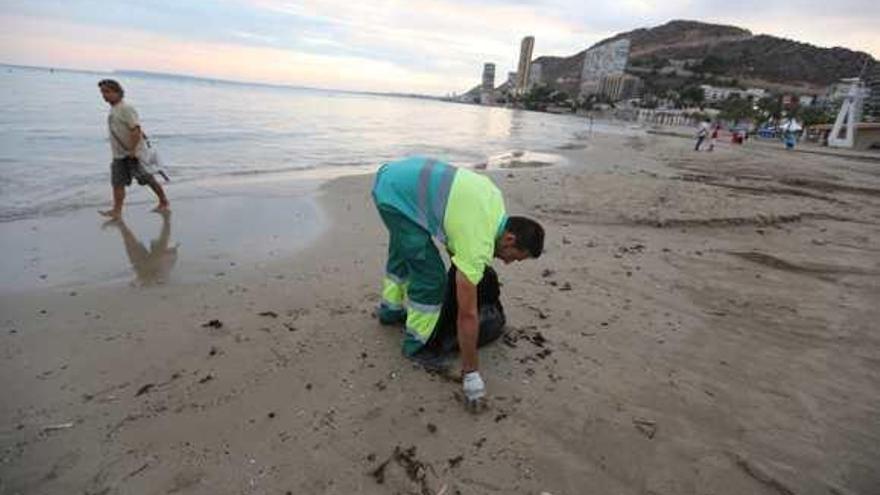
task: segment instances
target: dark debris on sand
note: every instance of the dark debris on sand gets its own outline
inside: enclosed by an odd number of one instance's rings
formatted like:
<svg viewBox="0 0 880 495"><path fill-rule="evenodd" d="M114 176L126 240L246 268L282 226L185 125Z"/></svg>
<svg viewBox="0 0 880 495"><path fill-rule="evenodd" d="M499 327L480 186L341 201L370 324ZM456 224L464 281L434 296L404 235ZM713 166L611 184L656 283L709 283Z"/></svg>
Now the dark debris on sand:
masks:
<svg viewBox="0 0 880 495"><path fill-rule="evenodd" d="M417 458L415 445L405 449L397 445L392 454L378 466L368 473L379 484L383 484L385 480L385 472L388 465L393 462L403 468L410 480L419 485L419 495L432 495L433 493L428 485L426 477L429 469L433 472L433 467Z"/></svg>
<svg viewBox="0 0 880 495"><path fill-rule="evenodd" d="M156 385L152 383L148 383L140 387L136 393L135 396L136 397L143 395L151 391L155 386Z"/></svg>

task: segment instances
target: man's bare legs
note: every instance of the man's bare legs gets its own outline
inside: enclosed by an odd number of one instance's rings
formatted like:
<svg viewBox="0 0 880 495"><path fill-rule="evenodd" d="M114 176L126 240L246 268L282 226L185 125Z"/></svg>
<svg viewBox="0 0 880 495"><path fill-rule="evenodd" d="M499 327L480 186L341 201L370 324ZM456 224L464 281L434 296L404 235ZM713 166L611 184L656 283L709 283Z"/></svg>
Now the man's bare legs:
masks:
<svg viewBox="0 0 880 495"><path fill-rule="evenodd" d="M117 219L121 218L124 201L126 194L124 186L113 186L113 208L109 210L100 211L100 214L111 219ZM152 176L146 183L156 195L160 203L151 211L160 213L170 211L170 204L162 186Z"/></svg>
<svg viewBox="0 0 880 495"><path fill-rule="evenodd" d="M123 205L126 193L125 190L125 186L113 186L113 208L110 210L99 211L100 214L111 219L117 219L121 218L122 210Z"/></svg>
<svg viewBox="0 0 880 495"><path fill-rule="evenodd" d="M158 198L159 204L152 211L160 213L170 211L170 204L165 193L163 188L155 178L151 176L147 183L150 188L151 188Z"/></svg>

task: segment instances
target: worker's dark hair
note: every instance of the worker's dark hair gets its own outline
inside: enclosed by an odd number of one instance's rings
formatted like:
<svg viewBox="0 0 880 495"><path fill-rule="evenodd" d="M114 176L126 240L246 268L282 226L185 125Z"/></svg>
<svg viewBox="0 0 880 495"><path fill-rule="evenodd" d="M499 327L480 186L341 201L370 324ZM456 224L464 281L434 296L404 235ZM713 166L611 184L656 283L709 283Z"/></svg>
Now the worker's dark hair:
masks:
<svg viewBox="0 0 880 495"><path fill-rule="evenodd" d="M543 250L544 240L544 228L537 222L529 218L521 216L510 216L507 221L505 231L509 232L515 235L516 239L516 248L528 251L532 258L538 258L541 254Z"/></svg>
<svg viewBox="0 0 880 495"><path fill-rule="evenodd" d="M121 85L116 80L110 79L104 79L98 82L98 88L106 88L112 91L118 93L122 98L124 95L124 91Z"/></svg>

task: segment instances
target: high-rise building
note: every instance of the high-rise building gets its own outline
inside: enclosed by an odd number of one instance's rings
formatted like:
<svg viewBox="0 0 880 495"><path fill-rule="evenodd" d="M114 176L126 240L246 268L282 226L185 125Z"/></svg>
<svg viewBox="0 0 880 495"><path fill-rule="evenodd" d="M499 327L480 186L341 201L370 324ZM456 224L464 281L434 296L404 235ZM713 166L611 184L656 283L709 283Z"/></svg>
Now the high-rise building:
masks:
<svg viewBox="0 0 880 495"><path fill-rule="evenodd" d="M529 76L526 85L529 90L534 87L543 83L542 72L542 64L539 62L534 62L530 64Z"/></svg>
<svg viewBox="0 0 880 495"><path fill-rule="evenodd" d="M614 74L603 76L600 83L599 93L605 96L614 102L623 100L627 100L639 97L642 89L642 81L637 77L627 74Z"/></svg>
<svg viewBox="0 0 880 495"><path fill-rule="evenodd" d="M527 36L522 40L517 75L516 94L523 94L527 89L531 62L535 40L533 36Z"/></svg>
<svg viewBox="0 0 880 495"><path fill-rule="evenodd" d="M876 122L880 122L880 62L874 62L868 69L865 76L866 87L868 92L864 105L864 111L863 115L865 119Z"/></svg>
<svg viewBox="0 0 880 495"><path fill-rule="evenodd" d="M495 64L491 63L485 63L483 71L480 98L481 104L491 104L494 99Z"/></svg>
<svg viewBox="0 0 880 495"><path fill-rule="evenodd" d="M602 77L609 75L623 75L628 62L630 41L624 38L589 49L585 52L583 65L581 73L581 82L580 93L582 97L600 93Z"/></svg>
<svg viewBox="0 0 880 495"><path fill-rule="evenodd" d="M494 89L495 64L491 63L485 63L484 66L482 78L482 91L490 91Z"/></svg>

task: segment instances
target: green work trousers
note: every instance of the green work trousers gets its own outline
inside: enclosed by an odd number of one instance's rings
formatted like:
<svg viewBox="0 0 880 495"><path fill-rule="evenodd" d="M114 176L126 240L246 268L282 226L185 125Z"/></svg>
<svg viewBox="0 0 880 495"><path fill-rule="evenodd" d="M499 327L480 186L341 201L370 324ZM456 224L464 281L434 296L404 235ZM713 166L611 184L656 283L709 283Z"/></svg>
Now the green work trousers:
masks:
<svg viewBox="0 0 880 495"><path fill-rule="evenodd" d="M429 233L417 224L393 208L383 205L377 205L380 215L390 234L386 273L383 282L383 299L380 308L380 317L399 311L401 322L405 313L406 326L403 347L404 354L411 355L421 349L431 336L439 319L446 283L446 271L444 263Z"/></svg>

